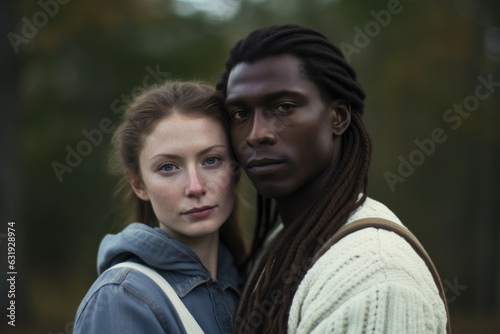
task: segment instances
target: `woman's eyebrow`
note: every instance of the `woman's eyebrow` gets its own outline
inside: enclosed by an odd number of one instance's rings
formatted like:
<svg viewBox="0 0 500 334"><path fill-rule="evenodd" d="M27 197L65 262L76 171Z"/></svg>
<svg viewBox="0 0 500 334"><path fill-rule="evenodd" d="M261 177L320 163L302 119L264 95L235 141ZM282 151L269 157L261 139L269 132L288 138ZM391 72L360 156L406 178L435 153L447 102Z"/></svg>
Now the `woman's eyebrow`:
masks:
<svg viewBox="0 0 500 334"><path fill-rule="evenodd" d="M197 155L199 156L203 155L212 150L216 148L224 148L227 146L220 144L214 144L216 145L212 145L200 151L199 151Z"/></svg>
<svg viewBox="0 0 500 334"><path fill-rule="evenodd" d="M153 160L157 158L165 158L178 159L182 158L181 155L177 154L167 153L159 153L150 158L150 160ZM227 146L220 144L215 144L210 146L209 146L201 150L195 155L200 156L201 156L214 149L219 148L224 148Z"/></svg>

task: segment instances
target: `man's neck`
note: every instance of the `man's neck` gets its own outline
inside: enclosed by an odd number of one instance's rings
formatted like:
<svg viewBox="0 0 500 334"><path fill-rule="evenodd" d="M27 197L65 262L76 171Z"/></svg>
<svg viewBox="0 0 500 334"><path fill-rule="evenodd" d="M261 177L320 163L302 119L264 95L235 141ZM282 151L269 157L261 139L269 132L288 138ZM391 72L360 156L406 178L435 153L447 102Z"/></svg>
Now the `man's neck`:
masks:
<svg viewBox="0 0 500 334"><path fill-rule="evenodd" d="M332 165L314 180L289 196L277 199L276 201L278 212L285 227L289 226L296 219L301 215L312 205L317 201L319 197L325 190L325 189L336 170L340 161L340 151L338 156L332 160Z"/></svg>

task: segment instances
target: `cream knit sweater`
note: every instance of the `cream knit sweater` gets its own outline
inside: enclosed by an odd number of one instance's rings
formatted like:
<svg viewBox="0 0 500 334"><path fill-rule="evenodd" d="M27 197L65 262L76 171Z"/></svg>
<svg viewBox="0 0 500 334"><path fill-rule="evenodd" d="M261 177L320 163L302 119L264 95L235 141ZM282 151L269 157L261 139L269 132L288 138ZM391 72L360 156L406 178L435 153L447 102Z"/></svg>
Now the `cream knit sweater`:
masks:
<svg viewBox="0 0 500 334"><path fill-rule="evenodd" d="M348 235L330 248L309 270L300 284L293 300L289 316L288 333L392 333L397 334L420 333L446 333L446 311L431 274L423 261L403 238L392 232L373 228L367 228ZM347 223L363 218L374 217L384 218L401 224L398 218L384 205L368 197L364 204L352 213Z"/></svg>

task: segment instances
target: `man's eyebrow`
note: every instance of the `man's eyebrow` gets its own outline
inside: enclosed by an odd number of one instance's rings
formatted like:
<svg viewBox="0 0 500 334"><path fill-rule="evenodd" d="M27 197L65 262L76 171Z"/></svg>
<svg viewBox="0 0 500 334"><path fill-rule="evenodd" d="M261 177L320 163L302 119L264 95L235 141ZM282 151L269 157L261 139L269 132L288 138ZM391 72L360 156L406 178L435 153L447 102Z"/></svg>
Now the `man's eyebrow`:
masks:
<svg viewBox="0 0 500 334"><path fill-rule="evenodd" d="M299 96L303 95L299 92L290 90L279 90L281 91L272 92L265 95L261 98L264 101L270 101L286 96ZM235 106L244 105L245 103L244 98L240 98L236 97L238 98L230 99L226 100L225 105L228 106Z"/></svg>
<svg viewBox="0 0 500 334"><path fill-rule="evenodd" d="M297 96L301 95L299 92L290 90L279 90L281 91L274 92L267 94L262 98L265 100L272 100L280 98L286 96Z"/></svg>

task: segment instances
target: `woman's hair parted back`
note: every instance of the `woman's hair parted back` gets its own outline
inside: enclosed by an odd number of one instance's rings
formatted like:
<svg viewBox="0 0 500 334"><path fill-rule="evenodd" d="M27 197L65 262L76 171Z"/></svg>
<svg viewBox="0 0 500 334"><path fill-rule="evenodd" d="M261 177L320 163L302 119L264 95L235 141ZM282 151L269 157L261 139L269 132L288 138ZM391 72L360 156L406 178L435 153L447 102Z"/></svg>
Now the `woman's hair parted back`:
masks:
<svg viewBox="0 0 500 334"><path fill-rule="evenodd" d="M311 260L316 252L347 220L351 212L363 203L367 195L367 175L371 154L371 142L361 119L365 94L357 82L355 72L347 62L339 49L335 46L322 34L314 30L296 25L278 25L253 31L233 47L217 88L225 97L227 93L227 84L231 70L241 62L251 63L267 57L287 54L295 56L302 61L307 77L317 85L325 102L341 98L351 105L351 124L342 135L342 157L337 169L319 199L305 212L288 226L267 254L263 257L242 298L236 320L235 333L286 333L289 312L295 292L307 271L313 264ZM270 201L259 196L259 209L252 250L252 254L257 253L275 220Z"/></svg>
<svg viewBox="0 0 500 334"><path fill-rule="evenodd" d="M135 213L133 219L153 227L159 225L150 202L143 201L134 194L124 175L141 179L141 173L139 163L139 155L142 149L145 137L151 133L158 122L175 113L184 114L197 114L213 118L223 125L224 130L228 135L229 127L229 121L228 116L224 109L222 97L213 88L207 85L191 82L168 82L151 89L138 96L128 107L125 112L123 121L114 134L112 141L112 150L110 162L111 172L123 176L119 191L125 191L125 201L136 201Z"/></svg>

